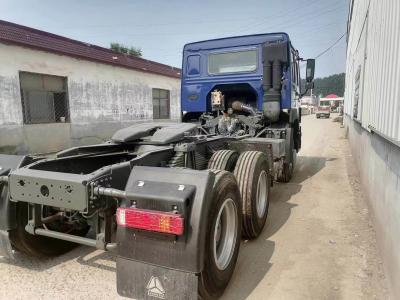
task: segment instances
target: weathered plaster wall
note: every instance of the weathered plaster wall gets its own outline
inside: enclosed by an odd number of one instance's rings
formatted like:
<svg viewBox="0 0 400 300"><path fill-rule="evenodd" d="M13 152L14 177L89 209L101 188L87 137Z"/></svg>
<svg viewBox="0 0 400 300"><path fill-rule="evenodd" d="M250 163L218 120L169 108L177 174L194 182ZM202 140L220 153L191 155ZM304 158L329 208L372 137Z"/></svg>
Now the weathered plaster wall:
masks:
<svg viewBox="0 0 400 300"><path fill-rule="evenodd" d="M0 152L17 153L33 153L53 152L72 145L96 143L109 138L115 130L133 123L152 120L153 114L151 88L166 89L170 91L171 120L180 120L180 80L168 77L76 59L69 57L15 46L0 44ZM23 125L23 120L18 71L34 72L67 77L70 113L71 122L64 124L47 124Z"/></svg>

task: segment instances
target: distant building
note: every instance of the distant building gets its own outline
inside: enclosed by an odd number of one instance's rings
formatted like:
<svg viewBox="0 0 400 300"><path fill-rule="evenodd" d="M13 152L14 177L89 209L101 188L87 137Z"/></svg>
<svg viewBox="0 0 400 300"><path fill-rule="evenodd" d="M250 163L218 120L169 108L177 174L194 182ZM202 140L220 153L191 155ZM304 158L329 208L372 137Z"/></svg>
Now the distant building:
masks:
<svg viewBox="0 0 400 300"><path fill-rule="evenodd" d="M180 120L180 69L144 59L114 52L108 49L66 38L61 36L0 20L0 153L34 153L53 152L74 145L97 143L109 138L115 130L129 125L135 122L157 119Z"/></svg>
<svg viewBox="0 0 400 300"><path fill-rule="evenodd" d="M387 277L391 285L391 299L400 299L400 159L400 26L400 1L362 0L353 0L350 4L348 27L345 99L345 111L344 120L353 154L352 158L358 165L364 194L367 196L376 225L376 235L382 255Z"/></svg>
<svg viewBox="0 0 400 300"><path fill-rule="evenodd" d="M318 103L318 98L316 95L313 95L309 96L303 96L301 99L301 113L302 115L306 115L313 114L315 109L315 107Z"/></svg>
<svg viewBox="0 0 400 300"><path fill-rule="evenodd" d="M301 99L301 104L304 105L309 105L316 106L318 103L318 97L315 95L311 95L313 96L303 96Z"/></svg>
<svg viewBox="0 0 400 300"><path fill-rule="evenodd" d="M339 107L343 107L344 97L340 97L334 94L330 94L326 96L319 99L319 105L324 106L330 106L332 111L338 111Z"/></svg>

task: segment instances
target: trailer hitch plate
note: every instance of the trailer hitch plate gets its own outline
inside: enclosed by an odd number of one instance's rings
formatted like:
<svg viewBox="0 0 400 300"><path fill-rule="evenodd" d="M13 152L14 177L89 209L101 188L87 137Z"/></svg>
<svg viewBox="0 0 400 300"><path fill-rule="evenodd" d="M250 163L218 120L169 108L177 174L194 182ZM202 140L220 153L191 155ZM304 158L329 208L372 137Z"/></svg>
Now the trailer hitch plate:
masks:
<svg viewBox="0 0 400 300"><path fill-rule="evenodd" d="M122 296L137 299L198 299L198 278L195 273L186 272L155 266L132 260L119 257L117 259L117 285L118 293Z"/></svg>
<svg viewBox="0 0 400 300"><path fill-rule="evenodd" d="M87 176L83 175L53 172L38 170L34 170L25 168L21 168L12 172L9 177L10 195L12 200L17 201L21 201L75 210L84 211L88 205L88 190L84 183L87 181Z"/></svg>

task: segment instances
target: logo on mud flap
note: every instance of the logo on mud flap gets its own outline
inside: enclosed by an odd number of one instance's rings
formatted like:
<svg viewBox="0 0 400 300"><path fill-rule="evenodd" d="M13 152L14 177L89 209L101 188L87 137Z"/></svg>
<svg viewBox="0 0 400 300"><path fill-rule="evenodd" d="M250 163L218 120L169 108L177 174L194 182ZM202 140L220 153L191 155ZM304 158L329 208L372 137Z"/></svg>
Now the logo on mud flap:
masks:
<svg viewBox="0 0 400 300"><path fill-rule="evenodd" d="M156 277L152 276L146 288L147 288L148 292L147 291L148 296L156 297L157 298L161 299L165 299L165 291L158 277Z"/></svg>

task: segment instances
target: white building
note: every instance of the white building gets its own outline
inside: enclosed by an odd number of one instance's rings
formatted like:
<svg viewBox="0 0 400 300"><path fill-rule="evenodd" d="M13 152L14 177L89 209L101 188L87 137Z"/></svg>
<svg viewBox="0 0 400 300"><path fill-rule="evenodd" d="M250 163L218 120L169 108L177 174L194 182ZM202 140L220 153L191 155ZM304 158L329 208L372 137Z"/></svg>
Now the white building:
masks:
<svg viewBox="0 0 400 300"><path fill-rule="evenodd" d="M343 107L344 99L344 97L338 97L338 96L334 94L331 94L321 98L320 97L318 105L321 106L330 106L332 112L339 112L340 108Z"/></svg>
<svg viewBox="0 0 400 300"><path fill-rule="evenodd" d="M303 96L301 99L301 104L304 105L316 106L318 103L318 99L320 98L315 95L310 95L312 96Z"/></svg>
<svg viewBox="0 0 400 300"><path fill-rule="evenodd" d="M348 25L347 64L346 70L345 111L344 123L347 129L354 159L359 167L362 185L369 202L375 221L378 241L391 287L392 299L400 299L400 163L400 1L362 0L353 0L350 4L350 11Z"/></svg>
<svg viewBox="0 0 400 300"><path fill-rule="evenodd" d="M53 152L70 146L100 142L107 139L118 129L139 121L146 121L154 119L180 120L180 69L140 58L114 52L110 50L16 24L0 20L0 153L38 153Z"/></svg>

